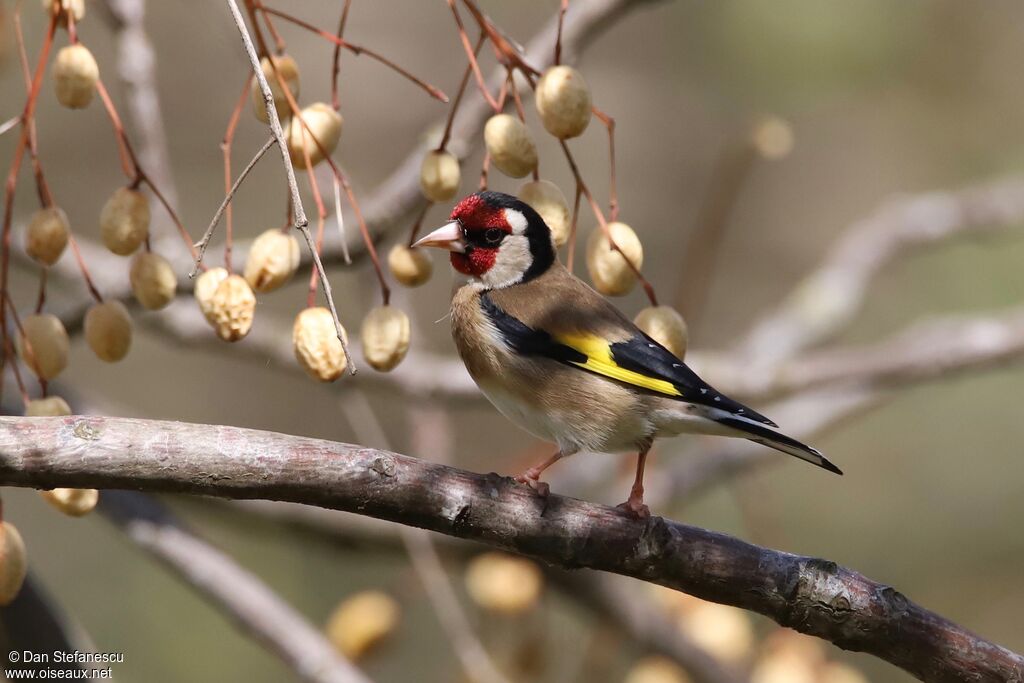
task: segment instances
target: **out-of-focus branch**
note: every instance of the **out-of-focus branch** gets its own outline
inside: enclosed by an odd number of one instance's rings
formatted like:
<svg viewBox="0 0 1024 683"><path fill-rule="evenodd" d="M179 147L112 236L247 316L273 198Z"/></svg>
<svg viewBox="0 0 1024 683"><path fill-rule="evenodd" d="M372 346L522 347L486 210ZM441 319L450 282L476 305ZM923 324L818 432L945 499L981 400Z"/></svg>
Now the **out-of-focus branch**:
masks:
<svg viewBox="0 0 1024 683"><path fill-rule="evenodd" d="M174 571L179 577L206 597L237 624L240 629L260 641L294 670L300 679L317 683L369 683L369 678L340 655L319 631L257 578L220 551L193 534L167 509L153 498L136 492L104 491L99 510L123 531L137 545Z"/></svg>
<svg viewBox="0 0 1024 683"><path fill-rule="evenodd" d="M582 608L593 611L645 651L666 656L690 673L697 683L740 683L746 679L722 666L720 662L695 643L681 630L657 617L648 601L631 596L627 599L622 592L602 581L602 575L567 571L546 564L543 568L549 581L566 596L579 602ZM286 525L297 534L310 534L319 541L370 552L401 553L404 549L394 525L374 519L308 506L258 500L224 502L212 501L219 511L227 510L239 516L239 520L249 524L255 516L273 523ZM434 544L445 557L465 561L477 553L477 546L452 538L439 537Z"/></svg>
<svg viewBox="0 0 1024 683"><path fill-rule="evenodd" d="M1024 355L1024 308L1016 308L999 314L942 316L916 323L902 332L880 342L861 346L832 348L807 354L800 358L752 372L727 362L719 364L711 356L704 359L717 388L745 400L764 400L822 386L851 382L883 388L943 378L965 370L976 370L1011 361Z"/></svg>
<svg viewBox="0 0 1024 683"><path fill-rule="evenodd" d="M803 280L778 309L770 313L758 323L738 349L738 364L760 368L792 358L800 351L825 341L842 330L859 311L871 281L881 269L896 258L909 252L963 237L977 238L1000 234L1024 222L1024 177L1011 177L957 191L928 193L893 199L866 218L851 225L840 240L832 247L821 266Z"/></svg>
<svg viewBox="0 0 1024 683"><path fill-rule="evenodd" d="M118 488L292 501L354 512L482 542L566 567L589 568L622 574L681 590L698 597L757 611L788 627L829 640L842 648L872 653L928 681L1004 681L1024 677L1024 659L917 605L898 592L832 562L765 549L729 536L653 517L642 521L613 508L555 495L545 497L498 475L481 475L377 449L238 428L97 417L0 418L0 484L33 487Z"/></svg>

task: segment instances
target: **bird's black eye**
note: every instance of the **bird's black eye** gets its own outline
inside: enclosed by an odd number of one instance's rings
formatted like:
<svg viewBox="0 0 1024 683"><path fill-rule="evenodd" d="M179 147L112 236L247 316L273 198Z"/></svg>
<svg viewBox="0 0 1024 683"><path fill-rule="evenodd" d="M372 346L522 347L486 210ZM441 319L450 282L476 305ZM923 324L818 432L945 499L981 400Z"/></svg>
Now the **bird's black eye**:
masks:
<svg viewBox="0 0 1024 683"><path fill-rule="evenodd" d="M503 230L496 228L490 228L485 231L484 236L485 242L489 245L496 245L501 242L505 233Z"/></svg>

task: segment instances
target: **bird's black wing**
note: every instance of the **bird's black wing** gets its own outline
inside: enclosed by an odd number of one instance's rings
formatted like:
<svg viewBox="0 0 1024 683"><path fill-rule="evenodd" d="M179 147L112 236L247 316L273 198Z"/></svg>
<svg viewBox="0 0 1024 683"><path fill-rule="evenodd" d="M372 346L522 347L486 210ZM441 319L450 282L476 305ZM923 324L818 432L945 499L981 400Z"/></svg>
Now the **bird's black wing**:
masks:
<svg viewBox="0 0 1024 683"><path fill-rule="evenodd" d="M631 336L624 341L610 341L600 335L585 332L555 333L533 328L506 312L485 293L480 297L483 311L510 347L522 355L544 357L624 383L643 391L714 408L773 427L775 423L749 408L723 395L702 380L681 360L640 330L631 325Z"/></svg>

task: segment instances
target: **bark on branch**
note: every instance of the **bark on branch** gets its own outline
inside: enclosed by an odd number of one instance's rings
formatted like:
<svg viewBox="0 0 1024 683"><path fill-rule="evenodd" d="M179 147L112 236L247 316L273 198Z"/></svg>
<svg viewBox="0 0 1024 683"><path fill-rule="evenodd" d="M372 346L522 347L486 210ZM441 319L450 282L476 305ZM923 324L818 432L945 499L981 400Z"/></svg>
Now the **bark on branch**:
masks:
<svg viewBox="0 0 1024 683"><path fill-rule="evenodd" d="M300 437L237 428L100 417L0 418L0 484L17 486L118 488L189 493L227 498L290 501L353 512L478 541L569 568L589 568L622 574L674 588L705 599L756 611L797 630L829 640L842 648L874 654L927 681L1019 681L1024 679L1024 658L992 643L915 604L900 593L830 561L761 548L732 537L656 517L640 521L612 508L555 495L546 498L501 476L476 474L381 450Z"/></svg>

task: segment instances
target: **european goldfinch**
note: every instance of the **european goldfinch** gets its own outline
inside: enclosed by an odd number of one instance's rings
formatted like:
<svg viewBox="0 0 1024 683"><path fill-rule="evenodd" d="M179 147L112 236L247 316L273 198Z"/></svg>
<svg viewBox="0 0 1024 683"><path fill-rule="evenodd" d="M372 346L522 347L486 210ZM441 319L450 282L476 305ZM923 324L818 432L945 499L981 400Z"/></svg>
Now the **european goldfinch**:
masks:
<svg viewBox="0 0 1024 683"><path fill-rule="evenodd" d="M540 438L557 443L557 453L515 478L546 494L547 486L539 481L542 472L558 460L581 451L616 452L635 449L639 453L635 480L628 500L621 507L641 517L650 514L643 502L643 476L646 457L656 438L692 433L746 438L800 458L840 475L841 471L816 450L772 429L778 425L751 409L723 395L700 379L687 365L640 330L603 297L566 269L558 260L549 228L532 207L509 195L491 191L474 194L457 203L447 223L414 244L449 249L452 266L469 280L455 291L451 307L452 334L459 353L474 381L495 407L509 419Z"/></svg>

